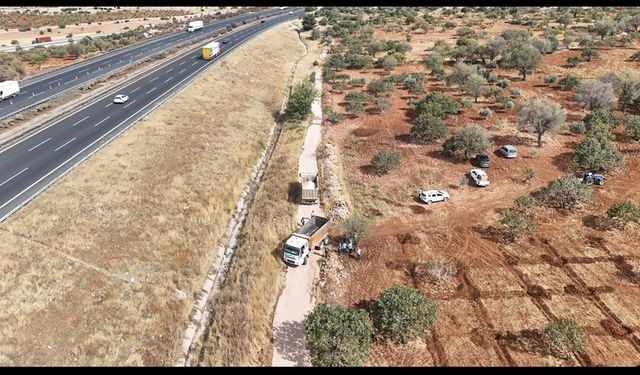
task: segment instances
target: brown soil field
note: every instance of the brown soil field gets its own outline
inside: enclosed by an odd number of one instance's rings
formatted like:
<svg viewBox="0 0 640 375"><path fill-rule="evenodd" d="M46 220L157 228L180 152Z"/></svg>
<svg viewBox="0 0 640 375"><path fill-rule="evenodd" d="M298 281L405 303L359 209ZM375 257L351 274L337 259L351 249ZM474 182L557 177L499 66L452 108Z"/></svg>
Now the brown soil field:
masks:
<svg viewBox="0 0 640 375"><path fill-rule="evenodd" d="M289 72L285 68L299 56L299 50L278 42L290 38L286 23L271 29L252 40L196 79L193 83L64 177L0 225L0 268L3 272L0 289L0 365L173 365L194 302L224 231L272 124L274 111L279 111ZM271 48L260 48L268 42ZM246 63L259 60L260 64Z"/></svg>
<svg viewBox="0 0 640 375"><path fill-rule="evenodd" d="M640 47L637 42L624 48L599 49L599 56L574 68L565 67L567 57L580 51L561 51L545 56L542 66L524 82L514 70L495 69L492 73L511 80L510 86L522 90L513 109L504 110L481 96L478 103L446 121L450 134L463 125L473 122L490 130L496 149L505 143L518 147L518 159L506 159L490 152L492 166L487 170L492 185L482 189L471 185L459 186L459 181L473 166L467 161L443 156L441 143L415 144L410 141L411 111L405 101L412 96L399 86L390 97L393 106L381 114L367 110L353 119L348 115L335 126L327 122L325 137L340 147L340 159L345 172L343 177L356 209L372 215L371 235L361 241L363 256L360 261L344 256L330 262L326 274L327 282L323 294L329 302L337 302L354 307L365 307L396 282L414 287L438 303L438 317L434 328L420 340L403 346L375 339L368 365L513 366L640 365L640 313L636 307L640 292L640 282L637 276L640 263L640 251L636 245L640 224L629 224L624 230L603 228L596 224L606 217L606 210L614 201L628 199L640 204L640 190L635 182L640 178L640 143L626 141L620 126L616 130L616 145L628 160L625 169L607 174L606 186L592 188L596 201L573 210L559 211L544 207L534 208L530 213L537 226L532 235L514 243L503 243L499 235L501 210L514 206L514 199L535 191L560 175L578 171L571 161L575 145L585 137L565 130L554 136L545 133L538 155L530 153L538 148L534 136L516 130L514 123L523 101L529 98L546 96L558 101L568 111L567 124L581 120L587 112L572 101L573 93L543 83L544 76L552 72L562 76L570 72L581 78L592 78L610 70L637 69L638 65L626 59ZM563 361L546 352L540 343L540 334L548 322L559 317L573 317L587 334L586 352ZM394 72L428 72L419 62L430 44L439 38L455 45L455 31L413 33L408 63L399 65ZM458 272L440 288L436 288L416 271L416 266L437 258L451 262ZM373 173L370 163L371 157L381 150L394 150L402 156L400 165L386 174ZM450 201L426 206L416 199L418 189L447 189ZM333 93L329 85L324 86L324 103L345 114L344 93ZM423 85L429 92L442 91L456 98L467 96L430 77ZM343 70L353 78L366 78L367 82L388 74L380 69ZM500 21L482 30L492 36L511 26ZM390 35L376 28L374 39L404 39L404 35ZM522 182L524 167L535 168L536 176L527 183ZM492 108L493 116L483 120L477 113L483 107Z"/></svg>

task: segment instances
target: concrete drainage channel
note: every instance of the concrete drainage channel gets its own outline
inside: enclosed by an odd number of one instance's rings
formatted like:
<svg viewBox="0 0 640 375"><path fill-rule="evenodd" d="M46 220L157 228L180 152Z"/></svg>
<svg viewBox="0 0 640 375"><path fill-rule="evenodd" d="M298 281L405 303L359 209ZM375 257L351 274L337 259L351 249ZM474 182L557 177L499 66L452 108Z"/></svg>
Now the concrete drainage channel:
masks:
<svg viewBox="0 0 640 375"><path fill-rule="evenodd" d="M282 128L279 120L272 125L267 144L254 166L249 180L236 205L236 209L233 216L230 220L226 231L217 250L217 264L213 264L210 268L190 316L190 321L184 333L180 358L176 361L175 366L190 366L194 357L194 344L200 340L211 319L211 311L216 308L213 304L213 298L224 280L226 271L233 258L238 239L244 226L246 218L273 151L278 142ZM308 53L308 47L303 43L305 50L304 54L294 65L288 80L280 113L280 119L285 111L287 102L293 86L294 75L299 63Z"/></svg>

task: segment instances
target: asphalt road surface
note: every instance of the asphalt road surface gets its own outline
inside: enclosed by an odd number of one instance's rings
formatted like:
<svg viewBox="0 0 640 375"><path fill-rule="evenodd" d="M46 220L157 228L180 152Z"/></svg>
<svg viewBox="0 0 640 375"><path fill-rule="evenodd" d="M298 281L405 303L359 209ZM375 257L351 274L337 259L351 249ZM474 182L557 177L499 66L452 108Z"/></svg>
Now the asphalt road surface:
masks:
<svg viewBox="0 0 640 375"><path fill-rule="evenodd" d="M205 34L210 34L234 23L239 23L245 20L249 22L258 15L266 17L278 14L287 14L291 9L283 10L275 8L233 17L208 24L196 32L179 31L154 39L123 48L80 63L20 82L20 93L17 97L0 101L0 120L45 101L52 99L66 91L76 87L110 72L137 61L162 52L166 49L195 38L201 37Z"/></svg>
<svg viewBox="0 0 640 375"><path fill-rule="evenodd" d="M0 221L2 221L74 167L129 127L138 119L158 106L166 98L250 38L273 26L302 16L303 9L287 9L286 13L223 35L214 40L229 42L222 45L222 54L210 61L202 59L201 46L195 47L191 52L168 61L162 66L128 83L114 88L91 104L59 120L55 123L0 151ZM125 104L114 104L113 99L116 94L126 94L130 98Z"/></svg>

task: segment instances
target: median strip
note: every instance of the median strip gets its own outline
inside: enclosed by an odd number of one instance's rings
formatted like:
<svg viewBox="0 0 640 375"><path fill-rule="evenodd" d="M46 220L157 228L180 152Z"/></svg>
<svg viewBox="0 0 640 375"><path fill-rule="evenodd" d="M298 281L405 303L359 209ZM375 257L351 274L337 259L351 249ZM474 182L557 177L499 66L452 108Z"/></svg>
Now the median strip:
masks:
<svg viewBox="0 0 640 375"><path fill-rule="evenodd" d="M43 144L52 139L50 138L48 138L48 139L29 149L28 150L29 152Z"/></svg>
<svg viewBox="0 0 640 375"><path fill-rule="evenodd" d="M60 149L67 145L76 139L76 137L73 138L62 145L55 149L54 148L54 152L56 152Z"/></svg>
<svg viewBox="0 0 640 375"><path fill-rule="evenodd" d="M110 118L110 116L107 116L107 117L94 125L94 127L96 127L102 123Z"/></svg>

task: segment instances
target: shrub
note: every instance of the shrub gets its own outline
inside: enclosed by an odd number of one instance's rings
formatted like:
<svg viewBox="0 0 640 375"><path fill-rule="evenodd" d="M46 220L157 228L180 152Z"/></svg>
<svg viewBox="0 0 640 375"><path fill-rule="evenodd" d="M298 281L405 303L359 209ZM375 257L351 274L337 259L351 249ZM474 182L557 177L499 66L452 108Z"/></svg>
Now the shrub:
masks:
<svg viewBox="0 0 640 375"><path fill-rule="evenodd" d="M506 236L508 240L512 241L522 236L529 235L533 232L535 225L524 213L507 209L502 213L500 221L503 227Z"/></svg>
<svg viewBox="0 0 640 375"><path fill-rule="evenodd" d="M406 101L406 103L407 105L413 108L416 108L419 102L418 100L414 98L411 98Z"/></svg>
<svg viewBox="0 0 640 375"><path fill-rule="evenodd" d="M327 113L327 120L333 124L335 124L342 120L342 115L330 109Z"/></svg>
<svg viewBox="0 0 640 375"><path fill-rule="evenodd" d="M461 104L456 100L441 92L432 92L420 101L417 107L418 115L424 112L430 113L435 116L442 118L449 114L454 114L458 113Z"/></svg>
<svg viewBox="0 0 640 375"><path fill-rule="evenodd" d="M12 40L11 43L13 45L18 45L19 43L19 41L17 40Z"/></svg>
<svg viewBox="0 0 640 375"><path fill-rule="evenodd" d="M487 130L475 124L469 124L462 127L451 137L443 143L443 150L450 153L459 151L463 151L465 158L470 159L479 153L484 152L492 145L491 140L491 136Z"/></svg>
<svg viewBox="0 0 640 375"><path fill-rule="evenodd" d="M515 203L518 209L525 211L530 210L530 209L538 206L538 201L535 197L531 196L522 196L515 199Z"/></svg>
<svg viewBox="0 0 640 375"><path fill-rule="evenodd" d="M490 117L492 115L492 111L488 108L484 108L479 111L479 115L484 118Z"/></svg>
<svg viewBox="0 0 640 375"><path fill-rule="evenodd" d="M314 366L358 366L369 359L371 338L373 331L373 325L366 311L361 309L354 309L338 305L332 305L322 302L316 306L312 312L304 319L304 330L311 356L311 360Z"/></svg>
<svg viewBox="0 0 640 375"><path fill-rule="evenodd" d="M52 33L52 29L48 27L47 29L46 27L46 31L50 33L51 31Z"/></svg>
<svg viewBox="0 0 640 375"><path fill-rule="evenodd" d="M636 52L630 56L630 60L635 61L640 61L640 51L639 51L637 52Z"/></svg>
<svg viewBox="0 0 640 375"><path fill-rule="evenodd" d="M439 288L441 288L451 276L455 275L456 271L455 267L449 262L439 259L429 261L424 265L426 276L428 281L434 284Z"/></svg>
<svg viewBox="0 0 640 375"><path fill-rule="evenodd" d="M543 202L553 207L563 209L570 208L581 202L586 202L592 198L592 194L590 189L573 176L568 175L558 177L540 190L540 197Z"/></svg>
<svg viewBox="0 0 640 375"><path fill-rule="evenodd" d="M389 99L384 97L380 97L375 99L373 104L376 109L382 113L383 112L391 107L391 102Z"/></svg>
<svg viewBox="0 0 640 375"><path fill-rule="evenodd" d="M553 74L551 74L544 77L544 83L547 84L551 84L556 82L557 80L557 76Z"/></svg>
<svg viewBox="0 0 640 375"><path fill-rule="evenodd" d="M586 127L584 122L580 121L581 122L577 122L570 125L570 131L575 134L584 134L586 131Z"/></svg>
<svg viewBox="0 0 640 375"><path fill-rule="evenodd" d="M392 82L387 81L383 79L373 79L368 85L367 90L375 95L384 94L389 94L395 91L396 87Z"/></svg>
<svg viewBox="0 0 640 375"><path fill-rule="evenodd" d="M317 92L315 88L314 83L309 80L305 80L296 84L288 100L287 107L285 111L285 120L293 122L298 122L304 120L310 111L311 109L311 105Z"/></svg>
<svg viewBox="0 0 640 375"><path fill-rule="evenodd" d="M505 109L510 109L514 107L515 103L511 100L508 100L502 103L502 104Z"/></svg>
<svg viewBox="0 0 640 375"><path fill-rule="evenodd" d="M528 73L535 69L542 61L542 56L538 49L528 42L520 41L509 43L505 55L502 60L502 63L505 68L516 68L526 81L527 72Z"/></svg>
<svg viewBox="0 0 640 375"><path fill-rule="evenodd" d="M345 219L343 228L345 235L356 240L356 246L358 240L365 237L369 235L370 229L369 224L369 220L358 212L354 212L349 216Z"/></svg>
<svg viewBox="0 0 640 375"><path fill-rule="evenodd" d="M559 319L559 320L548 323L544 331L544 340L554 349L560 352L562 357L569 358L571 353L576 352L580 353L584 352L585 344L585 336L583 331L578 326L574 319Z"/></svg>
<svg viewBox="0 0 640 375"><path fill-rule="evenodd" d="M633 116L626 121L626 131L627 135L628 135L637 141L640 141L640 117L636 116Z"/></svg>
<svg viewBox="0 0 640 375"><path fill-rule="evenodd" d="M447 135L447 129L442 119L429 113L422 113L413 121L413 125L411 128L411 134L413 138L421 142L425 142L434 141Z"/></svg>
<svg viewBox="0 0 640 375"><path fill-rule="evenodd" d="M436 319L437 311L437 305L414 289L400 284L397 284L383 292L375 303L373 308L376 324L383 332L397 342L404 343L422 334L431 328Z"/></svg>
<svg viewBox="0 0 640 375"><path fill-rule="evenodd" d="M473 105L473 101L469 99L459 99L460 106L465 109L468 109L472 107Z"/></svg>
<svg viewBox="0 0 640 375"><path fill-rule="evenodd" d="M617 116L608 109L597 109L589 113L584 117L583 121L588 128L598 122L601 122L612 127L615 127L619 125L621 121L620 117Z"/></svg>
<svg viewBox="0 0 640 375"><path fill-rule="evenodd" d="M510 95L513 97L519 96L521 95L521 91L517 88L511 88L510 91Z"/></svg>
<svg viewBox="0 0 640 375"><path fill-rule="evenodd" d="M524 182L527 182L534 177L535 177L536 173L535 169L534 169L530 167L526 167L523 169L523 173L525 177L525 178Z"/></svg>
<svg viewBox="0 0 640 375"><path fill-rule="evenodd" d="M490 69L494 69L498 67L498 65L496 61L490 61L485 64L485 68Z"/></svg>
<svg viewBox="0 0 640 375"><path fill-rule="evenodd" d="M60 24L57 26L61 29L67 28L66 27L66 25L64 24Z"/></svg>
<svg viewBox="0 0 640 375"><path fill-rule="evenodd" d="M573 159L576 165L586 169L605 170L610 170L618 167L624 165L624 157L616 148L614 143L605 137L594 135L590 135L578 145L577 144Z"/></svg>
<svg viewBox="0 0 640 375"><path fill-rule="evenodd" d="M569 90L574 88L579 85L580 81L577 77L569 75L563 78L558 82L562 89L565 90Z"/></svg>
<svg viewBox="0 0 640 375"><path fill-rule="evenodd" d="M452 22L451 22L448 21L443 24L443 28L447 29L451 29L456 27L456 24Z"/></svg>
<svg viewBox="0 0 640 375"><path fill-rule="evenodd" d="M640 220L640 206L635 204L629 200L615 202L607 211L607 215L617 226L622 227L626 226L630 221L637 222Z"/></svg>
<svg viewBox="0 0 640 375"><path fill-rule="evenodd" d="M391 151L386 151L384 150L377 153L371 160L371 164L378 169L386 173L395 168L399 165L400 161L400 156L397 152Z"/></svg>
<svg viewBox="0 0 640 375"><path fill-rule="evenodd" d="M567 63L574 67L579 63L584 61L584 59L580 56L572 56L567 58Z"/></svg>
<svg viewBox="0 0 640 375"><path fill-rule="evenodd" d="M364 86L366 82L365 78L356 78L358 79L353 79L349 81L349 85L353 86L358 87Z"/></svg>
<svg viewBox="0 0 640 375"><path fill-rule="evenodd" d="M507 79L502 79L497 82L497 86L504 89L505 88L509 85L510 81Z"/></svg>
<svg viewBox="0 0 640 375"><path fill-rule="evenodd" d="M389 72L393 70L394 70L398 63L398 60L393 56L387 56L383 59L382 64L381 64L384 70Z"/></svg>

